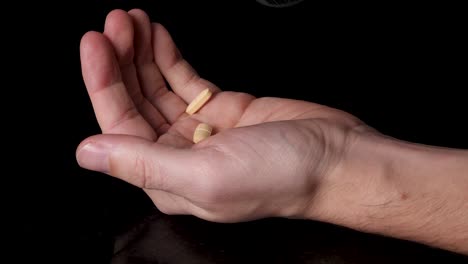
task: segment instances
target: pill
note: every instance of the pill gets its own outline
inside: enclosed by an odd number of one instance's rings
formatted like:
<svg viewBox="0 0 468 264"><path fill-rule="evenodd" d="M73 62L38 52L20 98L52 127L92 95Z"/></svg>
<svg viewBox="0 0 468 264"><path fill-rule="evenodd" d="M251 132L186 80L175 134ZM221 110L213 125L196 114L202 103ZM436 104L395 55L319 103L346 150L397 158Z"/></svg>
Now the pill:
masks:
<svg viewBox="0 0 468 264"><path fill-rule="evenodd" d="M196 143L197 143L210 136L212 132L212 127L209 125L204 123L200 123L196 128L194 132L193 138L193 142Z"/></svg>
<svg viewBox="0 0 468 264"><path fill-rule="evenodd" d="M212 94L212 93L208 88L199 93L196 98L188 105L185 112L191 115L197 112L210 98Z"/></svg>

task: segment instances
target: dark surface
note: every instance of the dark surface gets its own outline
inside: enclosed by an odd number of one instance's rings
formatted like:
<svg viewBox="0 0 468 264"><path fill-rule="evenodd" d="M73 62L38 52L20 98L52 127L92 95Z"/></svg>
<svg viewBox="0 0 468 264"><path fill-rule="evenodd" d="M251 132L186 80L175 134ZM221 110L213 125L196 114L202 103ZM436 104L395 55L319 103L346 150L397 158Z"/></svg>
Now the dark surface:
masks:
<svg viewBox="0 0 468 264"><path fill-rule="evenodd" d="M288 9L267 8L253 1L170 1L67 1L49 6L43 3L25 5L15 11L15 19L8 21L16 26L6 42L10 46L16 91L20 93L18 101L27 113L12 119L27 150L11 153L18 161L28 152L27 165L15 166L20 188L14 197L15 217L21 226L14 231L20 251L16 256L18 264L30 258L65 263L108 263L113 259L115 263L406 263L426 262L461 263L467 259L448 252L408 242L361 233L322 223L279 219L267 219L246 223L225 225L206 222L192 217L165 216L158 213L140 190L110 177L80 169L76 164L74 152L79 142L86 137L99 132L81 77L78 48L81 36L88 30L102 30L105 14L114 8L140 7L149 13L152 19L165 25L189 62L205 77L224 89L249 92L257 96L278 96L308 100L346 110L388 135L415 142L451 147L468 148L466 113L468 109L466 97L462 96L467 86L466 74L461 66L466 64L466 40L462 40L461 16L456 13L457 7L441 6L345 6L334 4L325 6L309 0Z"/></svg>

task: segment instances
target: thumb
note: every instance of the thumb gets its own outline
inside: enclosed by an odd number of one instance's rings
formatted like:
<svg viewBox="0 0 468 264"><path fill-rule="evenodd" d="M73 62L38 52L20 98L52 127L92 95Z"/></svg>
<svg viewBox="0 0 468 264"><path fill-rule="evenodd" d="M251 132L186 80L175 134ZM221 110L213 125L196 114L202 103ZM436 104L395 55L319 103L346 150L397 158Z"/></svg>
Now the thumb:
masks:
<svg viewBox="0 0 468 264"><path fill-rule="evenodd" d="M180 149L160 144L138 137L126 135L112 135L106 134L93 136L83 141L78 147L76 153L76 157L79 165L84 168L105 173L125 181L141 188L162 190L176 193L193 181L193 175L199 159L197 153L198 150L188 149Z"/></svg>

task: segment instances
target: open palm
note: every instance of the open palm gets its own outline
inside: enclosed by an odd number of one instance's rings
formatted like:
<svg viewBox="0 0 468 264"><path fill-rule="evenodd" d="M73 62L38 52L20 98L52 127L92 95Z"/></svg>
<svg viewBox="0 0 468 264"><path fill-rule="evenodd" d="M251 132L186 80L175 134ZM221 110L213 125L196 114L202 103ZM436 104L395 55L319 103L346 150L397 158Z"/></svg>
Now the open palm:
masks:
<svg viewBox="0 0 468 264"><path fill-rule="evenodd" d="M326 152L327 142L322 137L339 137L338 141L344 141L344 136L334 131L341 131L358 126L362 123L352 116L341 111L320 105L302 101L277 98L257 98L245 93L222 91L212 83L199 77L195 70L183 59L166 29L161 24L151 24L147 15L141 10L124 11L117 10L110 13L106 20L104 33L89 32L83 37L81 45L81 58L83 75L93 106L95 113L103 134L121 134L135 136L177 149L199 149L212 147L234 159L241 159L242 155L251 160L263 159L255 153L266 153L281 150L284 156L274 157L270 163L279 162L286 157L296 156L300 159L311 158ZM190 213L197 214L205 218L219 219L209 214L211 197L194 192L187 196L182 190L150 183L147 176L137 180L129 173L123 179L144 188L160 209L172 213ZM192 116L185 113L186 106L206 87L213 91L213 96L201 110ZM201 122L209 124L214 128L214 135L194 146L192 139L194 129ZM269 142L282 141L294 145L306 141L310 148L316 150L303 153L293 153L297 149L276 148L269 143L262 143L267 138ZM229 177L225 175L224 185L234 184L252 177L253 173L248 173L231 183ZM218 164L219 170L232 166L220 160ZM221 219L245 218L247 216L225 216ZM304 184L307 180L300 179L294 185ZM216 195L217 201L222 201L222 195ZM310 140L308 133L314 134L314 140ZM267 211L258 215L267 215ZM270 175L276 168L271 168Z"/></svg>

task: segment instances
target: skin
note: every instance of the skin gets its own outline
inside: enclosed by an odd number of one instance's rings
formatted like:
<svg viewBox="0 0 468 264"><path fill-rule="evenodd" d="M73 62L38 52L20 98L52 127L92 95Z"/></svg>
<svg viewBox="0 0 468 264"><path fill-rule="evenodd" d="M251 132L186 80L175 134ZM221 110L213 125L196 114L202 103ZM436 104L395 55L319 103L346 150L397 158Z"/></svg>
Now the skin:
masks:
<svg viewBox="0 0 468 264"><path fill-rule="evenodd" d="M223 222L236 222L268 217L302 218L330 222L366 232L382 234L468 254L468 168L468 151L418 145L384 136L348 113L321 105L303 101L280 98L257 98L248 94L221 90L209 81L202 79L181 55L166 29L160 24L151 23L147 15L141 10L113 10L106 19L104 33L88 32L83 36L80 47L83 76L102 134L85 139L77 149L77 162L84 168L105 173L142 188L161 211L168 214L190 214L210 221ZM215 94L200 111L191 116L185 113L186 106L206 87ZM194 129L201 121L215 128L212 136L194 145L192 139Z"/></svg>

